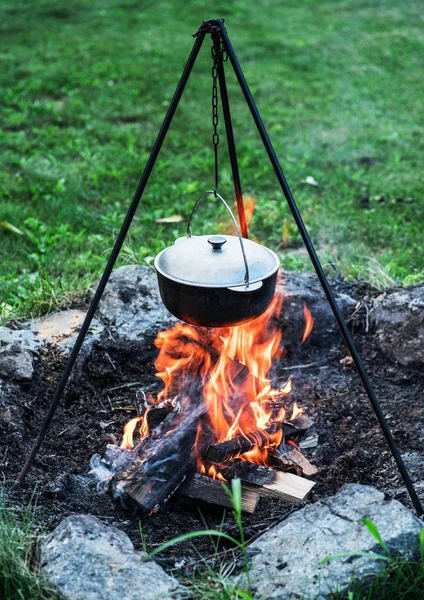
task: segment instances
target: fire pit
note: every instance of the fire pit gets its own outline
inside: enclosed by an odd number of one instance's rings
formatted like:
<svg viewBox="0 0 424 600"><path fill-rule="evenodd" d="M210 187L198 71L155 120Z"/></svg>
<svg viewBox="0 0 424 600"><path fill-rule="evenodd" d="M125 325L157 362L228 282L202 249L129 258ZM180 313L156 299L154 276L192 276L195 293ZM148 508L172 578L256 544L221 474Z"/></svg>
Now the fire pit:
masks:
<svg viewBox="0 0 424 600"><path fill-rule="evenodd" d="M165 385L157 396L143 393L139 408L139 415L125 425L121 451L111 447L106 458L102 460L97 455L92 461L93 473L103 478L105 467L109 472L114 493L126 503L130 500L147 513L155 512L175 491L187 498L229 507L231 502L220 484L237 476L243 483L243 510L253 513L260 495L272 495L293 501L305 501L314 484L298 475L313 475L317 471L302 454L297 445L307 433L313 423L291 397L293 382L291 378L273 380L272 373L284 355L283 337L279 319L283 304L283 295L279 292L266 312L259 318L240 326L223 328L202 328L178 322L172 329L160 332L154 342L159 351L155 363L157 375ZM304 343L313 329L313 316L304 304L305 324L298 341Z"/></svg>

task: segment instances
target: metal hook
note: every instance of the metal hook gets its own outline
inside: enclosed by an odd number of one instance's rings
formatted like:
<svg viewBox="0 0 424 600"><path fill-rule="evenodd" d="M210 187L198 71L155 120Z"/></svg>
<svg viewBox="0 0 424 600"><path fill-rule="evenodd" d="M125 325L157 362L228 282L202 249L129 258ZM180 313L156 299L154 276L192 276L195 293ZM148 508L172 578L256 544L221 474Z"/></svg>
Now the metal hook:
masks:
<svg viewBox="0 0 424 600"><path fill-rule="evenodd" d="M245 277L244 282L247 288L250 285L249 280L249 269L246 255L243 240L236 220L228 204L219 193L215 190L208 190L201 194L201 195L197 200L193 208L187 223L187 238L191 238L191 222L194 214L202 198L208 195L212 194L216 198L217 198L223 203L230 215L234 224L240 244L244 262L245 266Z"/></svg>

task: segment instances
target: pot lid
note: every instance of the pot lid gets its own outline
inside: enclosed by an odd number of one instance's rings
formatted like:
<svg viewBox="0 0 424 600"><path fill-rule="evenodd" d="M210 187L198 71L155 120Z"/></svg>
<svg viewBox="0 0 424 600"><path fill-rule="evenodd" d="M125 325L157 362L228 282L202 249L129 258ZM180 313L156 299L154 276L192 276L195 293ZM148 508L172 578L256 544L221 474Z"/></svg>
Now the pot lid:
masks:
<svg viewBox="0 0 424 600"><path fill-rule="evenodd" d="M155 259L155 268L162 275L180 283L193 286L218 288L244 286L246 270L241 249L240 241L237 236L209 235L186 237L177 239L175 243L158 254ZM251 284L261 281L275 273L280 266L278 257L273 251L249 239L242 239L249 270L249 283Z"/></svg>

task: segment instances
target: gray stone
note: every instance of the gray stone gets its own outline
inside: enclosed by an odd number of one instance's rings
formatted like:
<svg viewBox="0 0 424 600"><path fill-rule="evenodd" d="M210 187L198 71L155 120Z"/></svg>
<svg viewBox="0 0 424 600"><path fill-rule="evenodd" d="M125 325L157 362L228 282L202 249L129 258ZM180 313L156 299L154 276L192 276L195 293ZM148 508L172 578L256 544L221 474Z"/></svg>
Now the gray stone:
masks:
<svg viewBox="0 0 424 600"><path fill-rule="evenodd" d="M32 378L34 373L33 362L33 357L31 353L22 349L20 343L15 342L0 349L0 377L11 379L18 381L30 381Z"/></svg>
<svg viewBox="0 0 424 600"><path fill-rule="evenodd" d="M0 346L15 343L19 343L22 349L33 352L37 352L44 344L43 340L40 339L36 332L26 328L16 330L1 326L0 329Z"/></svg>
<svg viewBox="0 0 424 600"><path fill-rule="evenodd" d="M288 339L290 341L294 339L298 341L302 338L305 323L303 309L305 303L315 320L312 332L308 339L308 343L319 346L328 345L336 339L335 335L340 335L339 330L330 307L316 273L294 273L282 271L281 281L277 288L282 290L284 297L283 309L281 318L283 329L284 340ZM343 292L338 292L333 289L335 297L339 307L346 316L350 316L353 311L357 301Z"/></svg>
<svg viewBox="0 0 424 600"><path fill-rule="evenodd" d="M333 497L316 503L296 512L284 521L265 533L248 547L248 555L251 565L250 574L255 597L283 600L291 600L304 598L327 599L333 592L346 590L353 577L363 579L374 576L384 569L386 562L365 556L348 556L336 558L325 564L319 564L326 557L341 553L364 552L376 552L383 555L381 547L359 519L366 518L374 522L393 556L401 556L407 559L416 559L419 555L419 542L418 537L423 525L408 509L395 500L386 500L383 494L372 487L355 484L347 484Z"/></svg>
<svg viewBox="0 0 424 600"><path fill-rule="evenodd" d="M177 581L165 573L163 569L153 561L141 562L144 553L136 552L129 538L117 528L104 525L101 521L90 515L77 515L66 518L56 529L42 540L40 552L40 566L49 583L59 594L62 599L69 600L146 600L178 598L175 592L179 586Z"/></svg>
<svg viewBox="0 0 424 600"><path fill-rule="evenodd" d="M414 483L414 486L419 496L422 497L424 496L424 453L414 452L402 452L402 458L405 464Z"/></svg>
<svg viewBox="0 0 424 600"><path fill-rule="evenodd" d="M33 320L29 323L30 327L37 335L43 344L52 344L56 346L66 355L72 350L80 328L86 316L86 310L74 309L68 309L62 311L53 313ZM84 349L87 356L91 354L92 347L94 343L99 337L104 328L102 324L97 319L93 319L90 328L84 341Z"/></svg>
<svg viewBox="0 0 424 600"><path fill-rule="evenodd" d="M393 358L401 364L410 367L424 367L424 285L420 284L414 287L391 290L380 295L374 302L371 314L371 324L375 327L376 339L380 347L388 356Z"/></svg>
<svg viewBox="0 0 424 600"><path fill-rule="evenodd" d="M100 318L106 321L114 336L118 339L132 341L140 341L148 330L156 328L166 329L172 327L176 320L166 309L161 301L155 272L147 266L129 265L118 268L112 273L99 306Z"/></svg>

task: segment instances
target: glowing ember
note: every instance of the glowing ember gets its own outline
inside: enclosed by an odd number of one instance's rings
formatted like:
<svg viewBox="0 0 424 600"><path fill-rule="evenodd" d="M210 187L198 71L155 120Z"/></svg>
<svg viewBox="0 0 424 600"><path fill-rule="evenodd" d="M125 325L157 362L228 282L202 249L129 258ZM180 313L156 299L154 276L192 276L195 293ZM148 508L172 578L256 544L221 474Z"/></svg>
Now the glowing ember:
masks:
<svg viewBox="0 0 424 600"><path fill-rule="evenodd" d="M156 399L156 403L183 393L192 408L202 406L202 414L198 423L193 455L199 472L213 478L225 480L218 466L205 461L206 451L210 445L237 439L244 438L247 449L239 458L262 464L267 464L268 449L278 447L283 439L283 422L289 419L295 419L303 410L289 400L293 382L289 380L277 389L273 387L269 373L274 360L282 357L283 351L281 344L282 334L278 319L282 308L283 296L278 292L267 311L254 321L235 327L206 329L178 322L171 330L159 333L155 343L160 352L155 362L158 377L163 381L164 387ZM146 414L142 417L137 417L126 424L121 448L133 449L135 432L141 440L149 434ZM314 320L308 308L304 305L305 326L302 343L306 340L312 329Z"/></svg>

